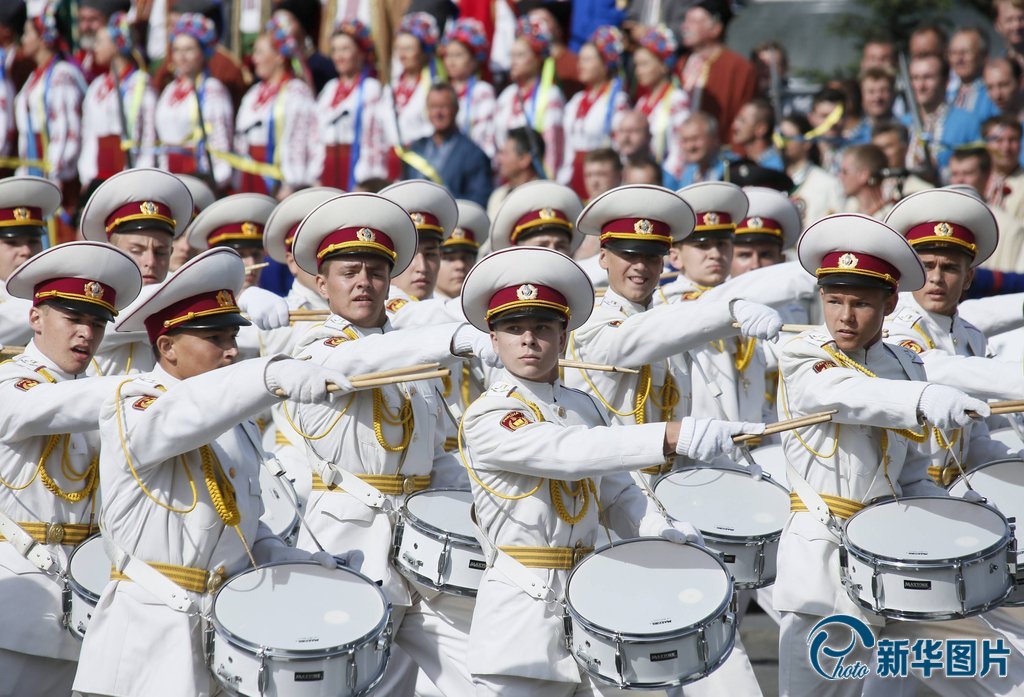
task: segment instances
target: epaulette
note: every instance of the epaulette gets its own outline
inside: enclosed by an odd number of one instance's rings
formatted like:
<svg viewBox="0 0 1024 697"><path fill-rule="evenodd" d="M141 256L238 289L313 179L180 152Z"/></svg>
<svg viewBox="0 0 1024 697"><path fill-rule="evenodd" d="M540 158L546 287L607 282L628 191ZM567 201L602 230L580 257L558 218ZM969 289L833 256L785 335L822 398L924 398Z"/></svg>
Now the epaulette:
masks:
<svg viewBox="0 0 1024 697"><path fill-rule="evenodd" d="M904 307L894 314L894 318L911 326L917 323L922 318L921 314L908 307Z"/></svg>
<svg viewBox="0 0 1024 697"><path fill-rule="evenodd" d="M800 337L817 347L821 347L833 342L834 340L828 333L817 330L810 330L800 335Z"/></svg>
<svg viewBox="0 0 1024 697"><path fill-rule="evenodd" d="M323 324L325 328L337 331L342 331L350 326L351 322L336 314L331 314Z"/></svg>
<svg viewBox="0 0 1024 697"><path fill-rule="evenodd" d="M36 372L46 367L43 364L30 357L23 354L20 354L13 359L14 362L21 366Z"/></svg>
<svg viewBox="0 0 1024 697"><path fill-rule="evenodd" d="M516 386L509 383L501 382L492 384L488 389L488 392L494 395L511 396L516 389Z"/></svg>

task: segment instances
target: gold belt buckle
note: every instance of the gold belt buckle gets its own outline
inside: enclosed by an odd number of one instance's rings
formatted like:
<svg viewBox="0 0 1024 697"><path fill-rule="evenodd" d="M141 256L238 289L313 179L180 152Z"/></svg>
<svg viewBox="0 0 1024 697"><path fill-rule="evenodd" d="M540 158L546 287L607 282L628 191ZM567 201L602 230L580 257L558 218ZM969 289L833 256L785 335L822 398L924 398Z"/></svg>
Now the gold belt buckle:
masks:
<svg viewBox="0 0 1024 697"><path fill-rule="evenodd" d="M65 536L65 527L60 523L53 523L46 526L45 538L46 544L61 544Z"/></svg>
<svg viewBox="0 0 1024 697"><path fill-rule="evenodd" d="M225 575L225 570L223 566L220 566L216 569L209 572L208 571L206 587L207 585L207 592L212 593L216 592L223 583Z"/></svg>
<svg viewBox="0 0 1024 697"><path fill-rule="evenodd" d="M572 564L574 567L590 552L584 546L582 540L578 540L573 548L572 557Z"/></svg>
<svg viewBox="0 0 1024 697"><path fill-rule="evenodd" d="M411 494L415 492L415 476L407 476L402 479L401 488L403 494L407 495Z"/></svg>

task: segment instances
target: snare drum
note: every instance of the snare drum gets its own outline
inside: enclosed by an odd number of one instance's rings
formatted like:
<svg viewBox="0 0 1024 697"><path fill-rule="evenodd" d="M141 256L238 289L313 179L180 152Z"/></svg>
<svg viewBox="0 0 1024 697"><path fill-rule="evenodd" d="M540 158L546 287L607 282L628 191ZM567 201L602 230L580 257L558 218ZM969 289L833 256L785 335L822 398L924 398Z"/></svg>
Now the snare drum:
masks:
<svg viewBox="0 0 1024 697"><path fill-rule="evenodd" d="M1005 459L987 463L968 472L967 478L974 489L984 496L1006 517L1019 525L1024 519L1024 462L1017 459ZM1014 591L1004 605L1024 605L1024 550L1018 545L1016 558L1017 572ZM964 477L960 476L951 485L949 489L951 496L962 497L967 489Z"/></svg>
<svg viewBox="0 0 1024 697"><path fill-rule="evenodd" d="M293 484L284 476L275 476L265 467L261 466L259 473L264 512L260 520L265 523L274 534L282 538L291 546L296 539L300 523L299 515L297 509L297 497Z"/></svg>
<svg viewBox="0 0 1024 697"><path fill-rule="evenodd" d="M995 429L990 432L990 437L994 440L1006 446L1012 450L1016 451L1024 449L1024 441L1013 427L1005 427L1003 428Z"/></svg>
<svg viewBox="0 0 1024 697"><path fill-rule="evenodd" d="M208 637L209 667L217 682L232 694L255 697L353 697L369 693L382 679L389 655L392 633L389 604L378 586L357 572L344 568L326 569L314 562L282 562L244 571L226 582L214 596Z"/></svg>
<svg viewBox="0 0 1024 697"><path fill-rule="evenodd" d="M462 489L431 489L409 495L402 507L395 527L392 551L392 560L397 569L409 580L448 594L475 597L486 566L482 549L475 537L470 513L473 502L471 491Z"/></svg>
<svg viewBox="0 0 1024 697"><path fill-rule="evenodd" d="M713 467L683 469L663 476L655 486L655 494L671 515L680 520L687 520L701 531L708 549L719 553L740 589L757 589L773 583L776 576L776 560L781 533L790 511L790 497L788 492L768 475L758 480L741 470Z"/></svg>
<svg viewBox="0 0 1024 697"><path fill-rule="evenodd" d="M787 461L784 446L780 444L770 444L758 447L750 451L752 459L766 472L771 475L774 481L784 487L788 487Z"/></svg>
<svg viewBox="0 0 1024 697"><path fill-rule="evenodd" d="M710 674L724 662L734 646L736 627L732 607L733 583L727 569L716 554L696 545L674 543L658 538L634 538L601 548L581 561L571 572L566 582L565 599L566 609L565 626L567 646L583 670L598 681L627 689L661 689L688 683Z"/></svg>
<svg viewBox="0 0 1024 697"><path fill-rule="evenodd" d="M841 575L849 595L858 605L888 618L907 620L943 620L963 618L983 612L1002 603L1013 589L1012 568L1016 560L1015 541L1006 519L992 507L951 497L912 497L878 503L859 511L847 520L843 533L840 554Z"/></svg>
<svg viewBox="0 0 1024 697"><path fill-rule="evenodd" d="M96 534L86 539L73 550L69 556L68 569L64 583L63 599L65 622L71 633L80 639L84 638L87 627L104 588L110 579L111 562L107 555L100 535Z"/></svg>

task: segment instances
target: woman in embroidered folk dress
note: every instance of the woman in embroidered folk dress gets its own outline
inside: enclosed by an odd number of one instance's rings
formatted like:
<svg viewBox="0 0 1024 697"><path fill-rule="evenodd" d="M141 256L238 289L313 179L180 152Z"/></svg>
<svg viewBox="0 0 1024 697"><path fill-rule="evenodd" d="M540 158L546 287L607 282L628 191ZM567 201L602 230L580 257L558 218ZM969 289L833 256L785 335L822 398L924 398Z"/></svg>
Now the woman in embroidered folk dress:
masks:
<svg viewBox="0 0 1024 697"><path fill-rule="evenodd" d="M499 148L505 143L509 129L525 126L532 127L542 135L545 145L544 167L549 178L558 172L562 161L564 145L563 115L566 103L563 94L554 83L554 61L550 54L553 38L548 25L541 20L522 18L517 25L515 42L513 46L510 73L512 83L499 94L494 123L500 124L495 139Z"/></svg>
<svg viewBox="0 0 1024 697"><path fill-rule="evenodd" d="M494 115L496 104L496 95L493 85L480 78L480 71L487 63L490 49L485 30L481 22L472 18L462 18L451 25L443 40L442 49L444 64L451 83L456 90L459 100L457 118L457 126L492 159L496 155Z"/></svg>
<svg viewBox="0 0 1024 697"><path fill-rule="evenodd" d="M154 166L154 149L155 139L154 114L157 97L146 72L141 69L135 56L130 24L124 12L113 14L108 24L97 33L94 54L99 64L110 66L108 71L92 82L86 92L82 110L82 146L78 166L79 178L85 190L127 168Z"/></svg>
<svg viewBox="0 0 1024 697"><path fill-rule="evenodd" d="M171 32L171 59L176 77L162 92L157 103L156 122L157 135L162 146L159 158L159 167L176 174L186 174L203 177L208 181L212 178L218 189L226 189L230 182L232 172L229 162L209 155L209 151L230 152L233 136L234 114L230 94L224 84L207 73L207 62L213 54L217 43L216 29L212 21L200 14L186 13L181 16Z"/></svg>
<svg viewBox="0 0 1024 697"><path fill-rule="evenodd" d="M80 152L81 108L85 85L80 71L66 58L56 16L56 2L48 2L40 14L26 22L21 42L22 52L35 61L36 67L17 96L15 102L15 114L18 133L18 157L27 162L16 170L18 175L46 176L61 188L64 211L73 211L77 206L80 188L77 176L77 160ZM68 218L59 224L58 239L65 241L75 238Z"/></svg>
<svg viewBox="0 0 1024 697"><path fill-rule="evenodd" d="M683 162L676 133L690 113L688 96L673 79L672 70L676 60L677 43L671 32L663 26L649 28L640 36L639 45L634 54L634 69L636 81L644 94L637 101L636 108L649 119L651 134L651 146L656 159L666 167L676 162L681 170Z"/></svg>
<svg viewBox="0 0 1024 697"><path fill-rule="evenodd" d="M383 89L380 82L370 74L374 60L374 45L368 27L357 19L347 19L338 24L330 41L330 56L339 76L326 84L317 101L317 116L319 124L320 168L319 179L322 185L347 190L370 178L383 178L387 176L387 148L383 120L390 117L382 111Z"/></svg>
<svg viewBox="0 0 1024 697"><path fill-rule="evenodd" d="M438 65L434 56L440 36L436 21L433 16L423 12L416 12L404 16L396 34L393 52L401 70L394 70L391 85L392 94L391 113L383 116L391 134L392 145L405 145L424 137L432 136L434 131L427 117L426 98L431 84L437 76ZM388 179L399 180L401 173L401 162L396 153L390 153L388 163Z"/></svg>
<svg viewBox="0 0 1024 697"><path fill-rule="evenodd" d="M296 190L314 183L319 163L314 134L317 129L316 103L311 87L293 73L292 60L299 49L288 27L272 19L256 41L253 53L254 73L261 79L244 96L236 117L235 152L243 156L235 169L240 169L236 187L238 191L275 195L280 200Z"/></svg>
<svg viewBox="0 0 1024 697"><path fill-rule="evenodd" d="M583 199L587 198L583 175L583 160L588 151L611 145L612 132L628 107L628 98L622 87L622 80L617 74L620 58L624 47L622 34L615 27L601 26L594 33L590 40L580 48L578 62L578 75L585 88L570 99L565 111L566 136L565 155L557 179L559 183L569 186Z"/></svg>

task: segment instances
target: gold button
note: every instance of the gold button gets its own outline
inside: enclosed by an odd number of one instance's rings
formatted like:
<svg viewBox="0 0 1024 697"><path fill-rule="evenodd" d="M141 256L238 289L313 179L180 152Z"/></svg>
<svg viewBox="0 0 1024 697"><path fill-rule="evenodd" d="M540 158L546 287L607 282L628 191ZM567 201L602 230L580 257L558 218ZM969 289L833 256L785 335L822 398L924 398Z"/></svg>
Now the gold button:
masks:
<svg viewBox="0 0 1024 697"><path fill-rule="evenodd" d="M556 411L557 415L561 418L564 418L566 415L566 411L563 407L559 406Z"/></svg>
<svg viewBox="0 0 1024 697"><path fill-rule="evenodd" d="M229 477L234 478L236 474L236 471L234 467L230 467L228 471Z"/></svg>
<svg viewBox="0 0 1024 697"><path fill-rule="evenodd" d="M55 523L47 526L46 535L46 544L61 544L65 536L65 529L63 525L59 523Z"/></svg>
<svg viewBox="0 0 1024 697"><path fill-rule="evenodd" d="M225 572L224 566L220 566L216 570L209 572L207 580L207 591L211 593L215 592L223 583Z"/></svg>

